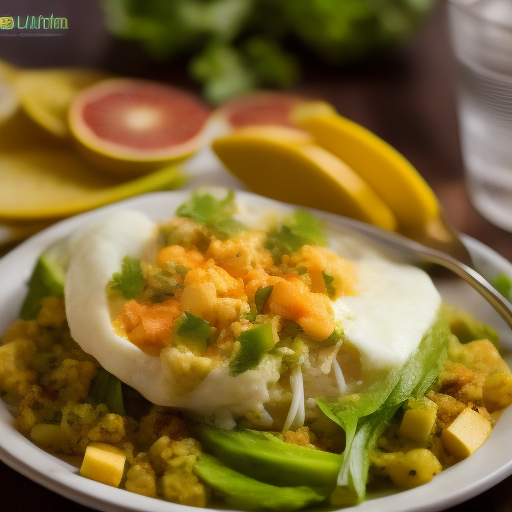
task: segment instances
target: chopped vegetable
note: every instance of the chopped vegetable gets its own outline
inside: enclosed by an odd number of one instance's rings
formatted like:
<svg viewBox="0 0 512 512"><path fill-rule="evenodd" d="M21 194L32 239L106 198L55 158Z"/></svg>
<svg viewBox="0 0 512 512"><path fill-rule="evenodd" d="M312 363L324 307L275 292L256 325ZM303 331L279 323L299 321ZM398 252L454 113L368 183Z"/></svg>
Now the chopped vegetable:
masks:
<svg viewBox="0 0 512 512"><path fill-rule="evenodd" d="M290 383L292 390L292 399L288 413L282 430L285 432L291 428L296 429L304 426L305 413L304 381L300 365L298 364L290 370Z"/></svg>
<svg viewBox="0 0 512 512"><path fill-rule="evenodd" d="M41 306L41 300L47 296L63 296L64 292L65 272L69 255L67 240L61 240L47 247L38 259L34 268L28 284L28 292L25 298L20 311L20 318L27 320L36 318Z"/></svg>
<svg viewBox="0 0 512 512"><path fill-rule="evenodd" d="M175 345L184 345L196 354L201 355L204 353L208 345L208 340L214 330L206 321L186 311L182 316L178 319L174 335L174 341Z"/></svg>
<svg viewBox="0 0 512 512"><path fill-rule="evenodd" d="M486 339L490 341L499 349L500 343L499 336L496 331L492 327L477 320L470 314L462 310L449 306L445 305L444 309L446 313L451 331L458 339L463 344L473 341Z"/></svg>
<svg viewBox="0 0 512 512"><path fill-rule="evenodd" d="M294 214L284 219L278 228L270 232L265 243L266 248L269 249L276 263L280 263L283 255L290 255L298 250L305 245L326 245L326 236L322 229L322 222L306 211L296 210Z"/></svg>
<svg viewBox="0 0 512 512"><path fill-rule="evenodd" d="M212 231L215 236L221 240L226 240L244 229L244 225L232 217L236 212L235 197L233 192L229 191L225 198L220 200L208 193L203 194L196 192L184 203L176 210L177 216L188 218Z"/></svg>
<svg viewBox="0 0 512 512"><path fill-rule="evenodd" d="M496 277L492 282L492 284L496 289L498 291L506 298L510 301L512 301L512 279L504 273L499 273Z"/></svg>
<svg viewBox="0 0 512 512"><path fill-rule="evenodd" d="M343 328L339 326L335 328L330 336L322 342L322 344L327 346L336 345L339 341L344 339L345 336Z"/></svg>
<svg viewBox="0 0 512 512"><path fill-rule="evenodd" d="M336 290L333 283L334 281L334 277L325 273L326 272L322 272L322 276L327 290L327 293L331 298L335 296L336 292Z"/></svg>
<svg viewBox="0 0 512 512"><path fill-rule="evenodd" d="M248 429L238 428L230 430L222 429L203 423L196 426L195 431L204 450L220 459L226 465L254 479L280 486L300 486L304 485L330 493L336 484L336 480L342 461L341 455L299 446L281 441L272 434Z"/></svg>
<svg viewBox="0 0 512 512"><path fill-rule="evenodd" d="M121 273L113 273L111 289L120 291L126 299L133 299L138 297L143 292L145 284L145 279L141 267L141 260L128 256L123 257Z"/></svg>
<svg viewBox="0 0 512 512"><path fill-rule="evenodd" d="M255 302L256 310L258 314L262 313L264 307L273 290L273 286L267 286L258 289L255 294Z"/></svg>
<svg viewBox="0 0 512 512"><path fill-rule="evenodd" d="M271 324L264 324L245 331L241 333L238 339L240 346L234 357L230 362L229 367L231 376L236 376L256 367L260 362L267 351L274 347L275 343Z"/></svg>
<svg viewBox="0 0 512 512"><path fill-rule="evenodd" d="M442 467L436 456L429 450L425 448L418 448L409 451L402 456L394 464L390 464L389 473L391 480L396 486L405 489L410 489L422 485L431 481L433 477L442 471Z"/></svg>
<svg viewBox="0 0 512 512"><path fill-rule="evenodd" d="M96 376L92 381L89 392L89 396L95 401L96 405L105 404L111 413L123 416L127 413L125 413L122 389L122 383L118 378L101 367L100 367Z"/></svg>
<svg viewBox="0 0 512 512"><path fill-rule="evenodd" d="M121 481L123 475L126 458L124 451L116 447L102 443L92 442L87 447L80 470L80 475L114 487L118 487Z"/></svg>
<svg viewBox="0 0 512 512"><path fill-rule="evenodd" d="M423 446L427 446L428 441L436 422L437 416L437 404L425 398L422 401L410 400L408 404L409 409L405 410L398 433L402 437L414 441Z"/></svg>
<svg viewBox="0 0 512 512"><path fill-rule="evenodd" d="M491 433L492 427L489 421L477 412L468 407L460 413L450 426L442 431L441 438L444 447L448 452L457 457L462 459L468 457L480 447Z"/></svg>
<svg viewBox="0 0 512 512"><path fill-rule="evenodd" d="M229 468L213 457L202 453L200 460L194 465L194 472L211 487L214 493L224 498L226 505L234 509L245 510L260 510L291 511L301 509L309 505L324 501L325 497L319 494L312 489L304 486L294 487L279 487L255 480Z"/></svg>

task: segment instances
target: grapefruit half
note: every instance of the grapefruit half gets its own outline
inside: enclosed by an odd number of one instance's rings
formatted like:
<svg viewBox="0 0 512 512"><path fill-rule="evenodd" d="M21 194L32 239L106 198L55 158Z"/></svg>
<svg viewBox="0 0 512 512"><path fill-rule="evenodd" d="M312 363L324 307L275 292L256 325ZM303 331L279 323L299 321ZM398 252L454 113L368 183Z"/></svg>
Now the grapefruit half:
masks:
<svg viewBox="0 0 512 512"><path fill-rule="evenodd" d="M284 126L290 128L295 127L291 117L291 113L296 106L305 101L305 98L298 95L289 94L267 91L259 91L237 97L218 108L213 116L219 119L224 119L231 129L237 129L249 126L260 125L273 125Z"/></svg>
<svg viewBox="0 0 512 512"><path fill-rule="evenodd" d="M210 112L209 108L197 97L185 91L176 88L150 81L131 79L112 79L100 82L86 89L77 95L71 104L68 116L70 129L84 155L94 163L108 170L126 173L141 173L156 169L185 158L196 152L202 146L202 131Z"/></svg>

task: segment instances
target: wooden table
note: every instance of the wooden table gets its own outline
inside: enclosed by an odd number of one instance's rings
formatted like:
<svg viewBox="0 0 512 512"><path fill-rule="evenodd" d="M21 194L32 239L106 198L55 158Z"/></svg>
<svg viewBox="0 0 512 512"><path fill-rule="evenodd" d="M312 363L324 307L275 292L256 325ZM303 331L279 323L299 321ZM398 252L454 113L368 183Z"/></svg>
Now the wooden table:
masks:
<svg viewBox="0 0 512 512"><path fill-rule="evenodd" d="M463 168L460 155L454 97L452 64L447 35L444 6L440 5L414 40L394 58L366 67L358 67L342 70L330 70L320 66L312 60L304 59L304 80L296 89L305 94L323 98L335 105L342 114L369 128L403 153L418 169L434 189L452 222L459 230L480 240L512 261L512 235L492 225L478 215L471 205L463 181ZM70 20L80 18L87 29L77 36L71 45L64 40L33 45L33 52L27 42L0 39L0 58L9 58L16 63L30 65L52 65L94 63L98 56L105 66L113 71L167 78L182 85L194 87L181 71L154 65L142 60L138 53L123 54L117 45L111 45L97 18L99 14L91 2L76 3L81 15L74 11L69 13ZM57 495L32 482L0 462L0 487L3 492L3 509L11 512L68 510L74 512L89 510ZM475 511L498 512L512 510L512 476L494 488L450 510L454 512L468 512ZM96 54L90 49L83 53L84 41L78 37L94 42ZM52 51L45 50L44 44L52 45ZM74 43L78 53L69 52Z"/></svg>

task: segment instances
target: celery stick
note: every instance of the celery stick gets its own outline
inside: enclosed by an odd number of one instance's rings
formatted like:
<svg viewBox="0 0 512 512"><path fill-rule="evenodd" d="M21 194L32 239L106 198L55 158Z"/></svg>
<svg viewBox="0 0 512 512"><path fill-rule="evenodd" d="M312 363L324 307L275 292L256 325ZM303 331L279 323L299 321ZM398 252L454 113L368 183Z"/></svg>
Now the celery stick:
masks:
<svg viewBox="0 0 512 512"><path fill-rule="evenodd" d="M336 403L330 403L325 400L316 400L322 411L346 431L346 445L343 462L338 478L338 489L335 491L333 501L337 495L353 497L355 502L364 499L369 466L369 454L389 421L401 404L410 398L419 398L429 389L435 380L446 357L450 332L446 319L439 314L437 320L425 335L418 349L411 356L399 372L392 372L384 382L375 385L356 397L349 396Z"/></svg>

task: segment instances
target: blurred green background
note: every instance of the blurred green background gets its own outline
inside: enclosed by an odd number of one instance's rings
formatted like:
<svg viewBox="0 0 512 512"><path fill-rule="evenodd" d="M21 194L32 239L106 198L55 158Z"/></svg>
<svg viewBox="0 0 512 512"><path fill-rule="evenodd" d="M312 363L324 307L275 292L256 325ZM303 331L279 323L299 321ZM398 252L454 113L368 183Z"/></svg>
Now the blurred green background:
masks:
<svg viewBox="0 0 512 512"><path fill-rule="evenodd" d="M204 96L213 103L219 103L231 97L255 88L264 87L288 88L299 80L301 72L296 53L309 52L330 66L337 66L378 56L389 51L411 36L437 0L103 0L102 5L106 14L107 27L116 37L138 42L150 56L160 61L185 56L188 60L188 71L193 78L202 84Z"/></svg>

